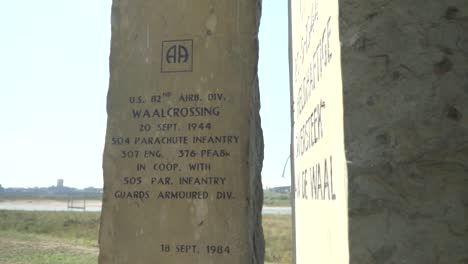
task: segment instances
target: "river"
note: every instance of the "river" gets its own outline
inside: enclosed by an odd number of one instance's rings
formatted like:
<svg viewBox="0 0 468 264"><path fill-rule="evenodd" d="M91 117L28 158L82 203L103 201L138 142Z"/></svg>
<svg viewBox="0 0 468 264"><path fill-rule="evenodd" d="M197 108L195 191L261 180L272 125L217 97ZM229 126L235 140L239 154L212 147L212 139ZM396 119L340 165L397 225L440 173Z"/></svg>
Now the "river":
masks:
<svg viewBox="0 0 468 264"><path fill-rule="evenodd" d="M100 201L86 201L86 210L80 209L71 209L67 208L67 202L59 201L29 200L27 201L4 201L0 202L0 210L32 211L48 211L52 212L57 211L69 211L84 212L82 211L91 212L101 212L101 206ZM264 207L261 214L267 214L290 215L291 213L291 207ZM79 206L83 206L82 202Z"/></svg>

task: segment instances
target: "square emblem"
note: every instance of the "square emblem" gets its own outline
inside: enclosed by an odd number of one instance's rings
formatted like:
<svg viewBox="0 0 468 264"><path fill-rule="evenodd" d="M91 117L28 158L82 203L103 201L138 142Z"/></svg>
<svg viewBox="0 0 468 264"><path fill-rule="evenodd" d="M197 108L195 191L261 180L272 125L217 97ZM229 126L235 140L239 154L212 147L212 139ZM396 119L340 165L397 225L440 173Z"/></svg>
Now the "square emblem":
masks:
<svg viewBox="0 0 468 264"><path fill-rule="evenodd" d="M185 39L187 40L170 40L162 42L161 67L161 73L178 72L192 72L193 62L193 40Z"/></svg>

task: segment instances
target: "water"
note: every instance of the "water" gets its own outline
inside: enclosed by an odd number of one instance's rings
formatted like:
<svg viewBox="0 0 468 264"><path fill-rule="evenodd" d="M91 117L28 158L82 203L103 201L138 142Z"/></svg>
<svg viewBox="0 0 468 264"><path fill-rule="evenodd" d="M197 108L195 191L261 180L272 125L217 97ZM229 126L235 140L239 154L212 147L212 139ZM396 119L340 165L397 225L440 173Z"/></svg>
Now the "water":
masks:
<svg viewBox="0 0 468 264"><path fill-rule="evenodd" d="M287 215L291 215L291 208L289 207L285 207L283 208L265 208L262 210L262 214L272 214Z"/></svg>
<svg viewBox="0 0 468 264"><path fill-rule="evenodd" d="M0 206L0 210L5 210L26 211L52 211L50 212L59 211L75 211L79 212L81 211L98 212L102 211L100 207L86 207L86 210L80 209L70 209L65 206L54 206L40 205L42 206L36 205L32 206L24 205L9 205L1 204Z"/></svg>
<svg viewBox="0 0 468 264"><path fill-rule="evenodd" d="M94 207L86 206L86 210L80 209L70 209L65 206L60 206L52 205L54 206L40 205L12 205L0 204L0 210L4 210L27 211L52 211L50 212L59 211L72 211L81 212L85 211L92 212L100 212L102 208L98 207ZM287 215L291 215L291 208L286 207L284 208L265 208L262 210L262 214L270 214Z"/></svg>

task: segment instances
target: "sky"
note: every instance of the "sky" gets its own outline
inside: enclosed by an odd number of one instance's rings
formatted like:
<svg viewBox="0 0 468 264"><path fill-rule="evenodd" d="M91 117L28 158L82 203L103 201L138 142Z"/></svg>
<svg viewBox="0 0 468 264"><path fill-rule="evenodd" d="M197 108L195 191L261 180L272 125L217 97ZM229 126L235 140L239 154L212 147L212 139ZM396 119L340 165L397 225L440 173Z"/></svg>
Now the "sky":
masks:
<svg viewBox="0 0 468 264"><path fill-rule="evenodd" d="M106 125L106 99L109 75L108 63L110 42L110 22L111 0L82 0L78 1L64 0L16 0L3 2L0 15L0 184L4 187L46 187L56 185L57 179L64 179L65 185L78 188L103 187L102 162ZM289 164L283 179L283 167L289 154L290 130L288 59L288 39L287 0L264 0L259 38L260 42L259 76L261 100L261 114L265 145L265 157L262 174L263 186L268 187L286 185L290 183Z"/></svg>

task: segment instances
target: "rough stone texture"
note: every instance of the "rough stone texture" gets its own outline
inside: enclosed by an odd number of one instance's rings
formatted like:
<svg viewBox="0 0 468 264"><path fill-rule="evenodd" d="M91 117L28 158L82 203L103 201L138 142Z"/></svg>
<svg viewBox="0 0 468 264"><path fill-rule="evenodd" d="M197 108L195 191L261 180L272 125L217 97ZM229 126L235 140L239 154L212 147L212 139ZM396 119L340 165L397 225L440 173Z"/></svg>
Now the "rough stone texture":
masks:
<svg viewBox="0 0 468 264"><path fill-rule="evenodd" d="M108 121L103 164L104 172L104 192L100 234L99 264L191 264L195 263L252 264L263 264L264 244L261 224L262 188L260 179L263 157L263 142L259 113L260 108L257 75L258 47L258 30L261 7L261 0L202 0L196 1L174 0L114 0L112 8L112 34L110 64L110 85L107 100ZM177 116L170 114L171 108L191 108L217 108L220 114ZM238 136L234 143L199 143L192 140L194 136ZM186 137L186 143L135 143L140 137ZM223 183L198 185L179 183L183 178L224 177ZM206 192L208 198L164 198L166 192ZM229 156L201 156L202 150L229 151ZM177 164L177 169L167 171L153 168L154 163ZM208 164L211 169L189 170L189 163ZM204 124L211 123L210 129L204 128L189 129L191 123ZM148 116L136 117L135 109L149 109ZM222 252L208 252L209 245L222 246ZM161 152L160 156L143 156L146 150ZM189 156L180 157L180 150L193 150ZM218 191L232 196L218 199ZM141 179L132 183L126 182L128 178ZM220 96L210 100L208 96L215 93ZM178 126L162 127L157 125L175 124ZM154 178L161 180L152 182Z"/></svg>
<svg viewBox="0 0 468 264"><path fill-rule="evenodd" d="M340 0L340 7L345 134L349 179L349 215L350 263L360 264L375 263L468 263L468 67L468 0L412 0L385 0L363 1Z"/></svg>
<svg viewBox="0 0 468 264"><path fill-rule="evenodd" d="M250 127L249 146L249 170L250 178L249 189L250 193L249 206L249 218L248 233L251 234L249 241L250 254L252 257L251 264L264 264L264 259L265 243L263 235L262 221L263 189L261 181L261 174L264 156L264 150L263 133L260 125L261 123L259 109L260 111L260 96L258 86L258 79L257 79L252 90L251 101Z"/></svg>

